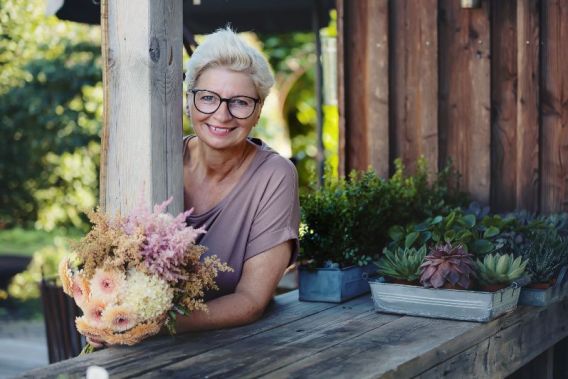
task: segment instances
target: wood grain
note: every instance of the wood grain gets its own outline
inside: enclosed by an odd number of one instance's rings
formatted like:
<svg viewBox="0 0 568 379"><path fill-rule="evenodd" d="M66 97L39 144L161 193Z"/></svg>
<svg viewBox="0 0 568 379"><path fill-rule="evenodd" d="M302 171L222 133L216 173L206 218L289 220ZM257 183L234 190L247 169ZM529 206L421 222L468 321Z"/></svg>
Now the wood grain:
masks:
<svg viewBox="0 0 568 379"><path fill-rule="evenodd" d="M539 98L540 88L539 80L540 56L540 2L536 0L522 0L517 2L517 59L518 81L517 106L517 132L516 149L517 159L514 171L516 174L515 209L526 209L534 212L539 211L539 172L540 102ZM509 171L508 166L505 166L505 170Z"/></svg>
<svg viewBox="0 0 568 379"><path fill-rule="evenodd" d="M491 99L492 114L491 131L492 144L491 157L491 202L493 211L499 212L512 210L516 208L516 189L518 173L516 169L518 160L517 145L517 84L518 80L517 65L517 8L515 2L505 1L492 1L491 6L492 17L491 24Z"/></svg>
<svg viewBox="0 0 568 379"><path fill-rule="evenodd" d="M340 92L340 135L341 137L340 146L345 174L353 169L365 170L371 165L382 178L389 175L389 143L388 56L388 0L363 0L356 2L341 2L341 22L340 28L342 39L339 44L344 50L342 75L344 92Z"/></svg>
<svg viewBox="0 0 568 379"><path fill-rule="evenodd" d="M418 1L403 0L392 2L391 21L391 29L393 44L393 51L391 55L390 85L392 117L391 127L393 131L391 159L400 157L410 173L415 172L415 166L419 157L423 156L427 159L429 171L435 174L438 170L438 54L437 11L437 0Z"/></svg>
<svg viewBox="0 0 568 379"><path fill-rule="evenodd" d="M447 159L452 158L456 167L463 176L464 189L470 193L473 199L485 204L489 203L490 179L490 70L489 3L482 1L482 7L477 9L461 9L458 1L448 0L439 0L439 47L440 97L439 101L440 165L445 165Z"/></svg>
<svg viewBox="0 0 568 379"><path fill-rule="evenodd" d="M174 201L167 210L174 213L181 211L183 207L181 153L182 141L181 106L182 92L181 69L182 33L182 0L166 1L145 0L138 2L107 2L106 7L108 19L107 28L108 44L104 53L106 115L103 138L103 183L101 197L106 211L110 213L126 213L142 198L144 205L149 206L165 200L170 196L174 196Z"/></svg>
<svg viewBox="0 0 568 379"><path fill-rule="evenodd" d="M563 0L550 0L541 2L543 7L542 48L542 75L541 110L542 114L541 183L541 210L546 213L568 210L568 71L566 67L568 60L568 49L565 44L568 39L568 8Z"/></svg>

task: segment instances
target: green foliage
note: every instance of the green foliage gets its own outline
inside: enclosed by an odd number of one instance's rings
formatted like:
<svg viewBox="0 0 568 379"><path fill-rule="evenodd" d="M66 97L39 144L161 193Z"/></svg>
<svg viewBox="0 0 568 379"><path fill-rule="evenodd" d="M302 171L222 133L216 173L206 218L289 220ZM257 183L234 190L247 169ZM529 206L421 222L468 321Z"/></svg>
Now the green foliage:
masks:
<svg viewBox="0 0 568 379"><path fill-rule="evenodd" d="M355 264L362 265L368 263L378 256L388 239L387 231L390 225L416 222L431 214L445 211L461 204L459 196L449 196L454 194L453 190L446 189L447 179L439 177L429 185L426 164L421 163L415 175L406 177L403 165L397 160L397 169L394 175L387 180L378 177L374 171L370 170L364 173L352 173L348 180L342 179L327 178L322 188L301 194L302 217L301 240L302 249L300 258L314 267L322 267L326 261L331 261L343 267Z"/></svg>
<svg viewBox="0 0 568 379"><path fill-rule="evenodd" d="M43 16L44 3L38 0L23 2L12 0L0 0L0 125L0 228L17 225L29 226L41 216L36 225L49 230L58 225L84 226L84 220L79 217L77 209L70 210L68 202L75 203L74 207L88 208L94 205L97 193L97 181L93 179L97 172L97 144L102 112L102 99L99 35L97 30L86 26L58 21L55 17Z"/></svg>
<svg viewBox="0 0 568 379"><path fill-rule="evenodd" d="M0 255L5 254L28 256L30 256L36 251L44 247L52 244L54 239L58 237L73 239L79 239L82 235L81 231L74 229L56 229L49 232L42 230L15 228L12 229L0 230Z"/></svg>
<svg viewBox="0 0 568 379"><path fill-rule="evenodd" d="M532 283L546 283L553 279L558 273L561 267L568 264L568 237L563 237L555 230L549 230L535 233L527 244L520 249L519 255L528 260L527 271L530 274Z"/></svg>
<svg viewBox="0 0 568 379"><path fill-rule="evenodd" d="M511 254L487 254L481 262L478 258L476 264L477 273L479 282L483 285L502 284L509 284L520 278L524 275L528 260L523 260L520 256L516 258Z"/></svg>
<svg viewBox="0 0 568 379"><path fill-rule="evenodd" d="M12 280L8 288L8 293L10 297L21 300L26 300L40 297L39 288L39 283L42 278L42 273L44 277L56 277L59 263L63 257L69 254L65 240L61 238L55 238L52 246L45 247L35 252L28 267L24 272L17 274Z"/></svg>
<svg viewBox="0 0 568 379"><path fill-rule="evenodd" d="M428 218L421 223L404 226L396 225L390 228L389 233L391 240L389 247L419 247L424 245L431 247L438 244L447 243L462 245L465 250L475 255L483 255L496 251L514 251L531 231L544 227L542 223L532 223L528 225L521 224L515 217L509 216L491 215L487 214L480 219L476 218L476 215L459 208L455 208L446 215L439 214Z"/></svg>
<svg viewBox="0 0 568 379"><path fill-rule="evenodd" d="M382 256L376 264L378 269L379 274L392 278L413 282L418 280L420 276L420 267L423 262L427 252L426 246L422 246L420 249L408 248L398 248L391 250L384 248Z"/></svg>

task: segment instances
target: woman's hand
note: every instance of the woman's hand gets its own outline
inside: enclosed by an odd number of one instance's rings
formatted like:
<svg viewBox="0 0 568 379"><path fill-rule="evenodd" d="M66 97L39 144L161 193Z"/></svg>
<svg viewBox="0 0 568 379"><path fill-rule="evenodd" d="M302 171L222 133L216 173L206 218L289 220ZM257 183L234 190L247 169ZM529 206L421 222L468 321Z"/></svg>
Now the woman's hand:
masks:
<svg viewBox="0 0 568 379"><path fill-rule="evenodd" d="M235 293L217 298L207 303L208 312L194 311L188 317L178 316L176 327L178 332L215 329L238 326L250 323L260 318L273 296L274 292L288 265L293 249L293 241L289 240L249 259L245 262L240 280L236 288Z"/></svg>
<svg viewBox="0 0 568 379"><path fill-rule="evenodd" d="M104 340L99 339L92 337L86 337L86 339L87 343L88 343L95 348L98 349L106 347L106 344Z"/></svg>

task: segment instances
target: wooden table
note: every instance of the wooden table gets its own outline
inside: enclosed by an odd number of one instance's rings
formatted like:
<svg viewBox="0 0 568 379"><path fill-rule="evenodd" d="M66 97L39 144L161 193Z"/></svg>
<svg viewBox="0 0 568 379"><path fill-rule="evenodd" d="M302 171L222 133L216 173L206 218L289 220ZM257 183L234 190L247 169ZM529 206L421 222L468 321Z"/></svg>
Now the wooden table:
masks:
<svg viewBox="0 0 568 379"><path fill-rule="evenodd" d="M383 314L374 311L370 294L341 304L298 302L297 290L277 297L262 320L250 325L224 330L153 338L133 347L115 347L54 364L25 373L22 377L38 378L63 376L71 378L84 376L88 366L97 365L108 369L111 378L128 377L190 378L237 377L379 378L405 378L419 376L425 378L456 377L503 377L515 371L568 335L568 298L544 308L521 307L509 314L486 324Z"/></svg>

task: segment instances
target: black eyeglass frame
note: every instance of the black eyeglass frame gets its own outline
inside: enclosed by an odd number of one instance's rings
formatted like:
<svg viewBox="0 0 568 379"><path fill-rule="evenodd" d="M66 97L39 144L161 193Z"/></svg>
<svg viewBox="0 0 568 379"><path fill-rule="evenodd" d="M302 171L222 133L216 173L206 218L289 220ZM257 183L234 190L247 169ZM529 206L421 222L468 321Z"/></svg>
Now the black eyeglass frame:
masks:
<svg viewBox="0 0 568 379"><path fill-rule="evenodd" d="M194 88L189 91L193 94L193 103L196 109L200 112L204 114L212 114L216 112L220 107L223 102L227 102L227 108L230 115L235 118L242 120L250 118L254 113L256 109L256 105L261 102L260 98L256 98L244 95L240 95L229 98L224 98L220 96L220 95L213 91L202 89L198 89ZM199 91L203 91L211 93L217 96L220 100L220 101L216 109L210 112L205 112L199 109L196 103L196 93L201 92ZM254 105L252 110L250 114L246 117L238 117L233 114L230 109L230 103L229 101L235 98L243 98L243 97L254 101Z"/></svg>

